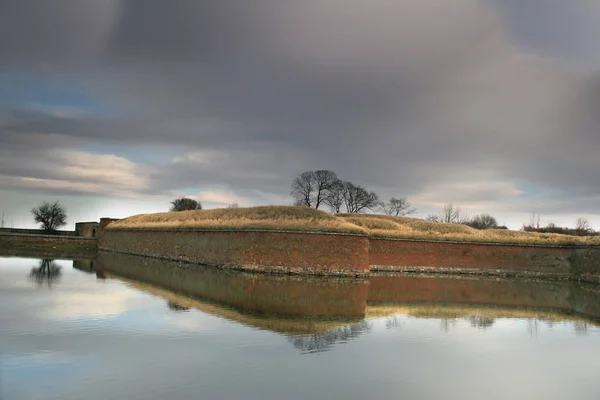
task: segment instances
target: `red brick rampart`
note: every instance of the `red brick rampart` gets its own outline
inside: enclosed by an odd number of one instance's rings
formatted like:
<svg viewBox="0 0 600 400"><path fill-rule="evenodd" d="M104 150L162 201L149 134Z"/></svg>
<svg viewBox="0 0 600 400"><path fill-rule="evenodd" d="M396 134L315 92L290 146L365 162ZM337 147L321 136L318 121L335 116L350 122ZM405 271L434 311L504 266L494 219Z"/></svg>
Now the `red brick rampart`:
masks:
<svg viewBox="0 0 600 400"><path fill-rule="evenodd" d="M388 239L371 239L370 244L369 262L372 271L383 271L463 273L513 275L569 276L575 274L596 273L600 272L600 248L585 248L492 244L449 242L432 242Z"/></svg>
<svg viewBox="0 0 600 400"><path fill-rule="evenodd" d="M288 232L252 231L154 231L107 229L99 240L99 248L127 254L141 255L180 261L193 262L227 268L262 272L325 275L365 275L369 270L369 238L358 235L348 235Z"/></svg>
<svg viewBox="0 0 600 400"><path fill-rule="evenodd" d="M542 276L550 278L567 279L574 278L600 282L600 247L586 248L428 241L369 238L359 235L249 230L231 231L206 230L190 231L176 231L105 229L109 221L102 221L98 240L100 249L114 252L196 263L226 268L275 273L325 275L365 275L372 271L390 271L513 276Z"/></svg>

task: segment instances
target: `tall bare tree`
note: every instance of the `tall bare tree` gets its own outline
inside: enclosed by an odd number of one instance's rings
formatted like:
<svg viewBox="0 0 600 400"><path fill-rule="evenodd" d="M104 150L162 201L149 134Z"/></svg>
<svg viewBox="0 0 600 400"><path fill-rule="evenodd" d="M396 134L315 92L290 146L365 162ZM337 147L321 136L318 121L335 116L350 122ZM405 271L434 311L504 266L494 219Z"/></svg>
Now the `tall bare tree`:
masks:
<svg viewBox="0 0 600 400"><path fill-rule="evenodd" d="M459 206L450 203L445 205L443 210L443 214L441 216L441 222L446 223L456 223L461 224L468 223L469 219L468 215L464 214L463 213Z"/></svg>
<svg viewBox="0 0 600 400"><path fill-rule="evenodd" d="M47 231L54 231L63 226L66 225L67 219L66 209L57 201L53 203L44 202L40 205L32 209L31 212L34 217L34 221L41 224L43 229Z"/></svg>
<svg viewBox="0 0 600 400"><path fill-rule="evenodd" d="M312 207L313 205L314 180L313 179L314 175L314 171L305 171L295 178L293 179L291 189L290 195L294 198L294 204L298 206Z"/></svg>
<svg viewBox="0 0 600 400"><path fill-rule="evenodd" d="M345 187L344 182L338 179L332 186L325 198L324 202L330 209L331 213L339 213L344 203L345 193Z"/></svg>
<svg viewBox="0 0 600 400"><path fill-rule="evenodd" d="M327 199L330 191L334 188L339 180L334 172L327 170L319 170L315 171L306 171L302 173L292 181L291 191L290 194L294 199L294 205L310 207L317 209L327 203Z"/></svg>
<svg viewBox="0 0 600 400"><path fill-rule="evenodd" d="M348 213L361 213L367 210L373 211L380 204L378 195L374 192L370 192L361 186L360 185L356 185L350 182L344 182L344 203Z"/></svg>
<svg viewBox="0 0 600 400"><path fill-rule="evenodd" d="M580 234L585 234L590 232L591 228L588 220L589 219L580 217L581 218L577 218L575 230Z"/></svg>
<svg viewBox="0 0 600 400"><path fill-rule="evenodd" d="M416 213L417 211L407 199L406 197L402 197L398 198L392 196L387 203L382 201L381 206L385 214L393 216L404 216Z"/></svg>
<svg viewBox="0 0 600 400"><path fill-rule="evenodd" d="M444 206L443 211L441 215L429 214L426 220L430 222L448 223L469 224L469 216L461 211L460 207L459 207L451 203Z"/></svg>
<svg viewBox="0 0 600 400"><path fill-rule="evenodd" d="M530 217L529 227L537 229L540 229L541 227L541 222L540 224L541 217L540 219L540 214L534 212Z"/></svg>
<svg viewBox="0 0 600 400"><path fill-rule="evenodd" d="M325 200L327 196L332 189L339 181L337 176L334 172L327 170L318 170L314 172L314 181L315 189L314 202L314 206L317 210L322 204L325 204Z"/></svg>

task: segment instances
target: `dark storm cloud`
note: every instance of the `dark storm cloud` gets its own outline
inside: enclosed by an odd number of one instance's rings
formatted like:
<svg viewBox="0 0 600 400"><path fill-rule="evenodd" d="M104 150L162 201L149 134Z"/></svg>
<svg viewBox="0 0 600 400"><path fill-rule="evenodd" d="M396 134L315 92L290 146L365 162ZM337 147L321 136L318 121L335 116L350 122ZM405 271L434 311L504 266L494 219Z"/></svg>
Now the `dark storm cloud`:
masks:
<svg viewBox="0 0 600 400"><path fill-rule="evenodd" d="M341 176L373 187L384 194L420 196L424 203L488 200L491 192L499 201L524 183L574 194L572 201L596 197L600 181L596 151L600 146L599 124L600 93L597 76L571 71L535 54L537 48L513 41L528 34L509 31L515 22L508 7L494 8L488 0L430 1L259 1L250 2L145 0L116 2L54 2L28 7L17 1L0 18L0 63L8 68L18 68L37 73L76 73L93 95L124 110L118 115L66 115L40 111L6 110L0 120L2 143L10 135L56 134L83 142L154 148L158 145L180 149L181 155L158 168L140 167L148 181L144 190L170 190L195 185L224 184L235 190L253 189L286 195L291 176L304 169L330 168ZM570 10L556 4L538 7L545 12L572 21L577 12L594 10L586 0L570 2ZM35 171L36 167L5 160L0 171L4 175L48 177ZM488 194L468 188L492 181ZM585 210L599 212L599 207L588 201ZM39 141L32 147L62 147Z"/></svg>

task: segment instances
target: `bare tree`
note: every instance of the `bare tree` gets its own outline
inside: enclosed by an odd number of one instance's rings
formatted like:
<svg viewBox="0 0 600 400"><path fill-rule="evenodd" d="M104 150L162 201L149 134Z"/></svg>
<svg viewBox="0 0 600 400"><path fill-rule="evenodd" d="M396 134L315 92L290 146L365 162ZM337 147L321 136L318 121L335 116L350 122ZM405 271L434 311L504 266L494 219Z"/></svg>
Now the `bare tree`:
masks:
<svg viewBox="0 0 600 400"><path fill-rule="evenodd" d="M172 206L170 211L175 212L193 210L201 210L202 206L200 202L190 198L182 197L180 198L176 199L171 202Z"/></svg>
<svg viewBox="0 0 600 400"><path fill-rule="evenodd" d="M326 200L330 191L332 190L339 180L334 172L327 170L318 170L316 171L305 171L293 180L290 194L294 199L294 204L301 206L312 207L318 209L321 205L326 204Z"/></svg>
<svg viewBox="0 0 600 400"><path fill-rule="evenodd" d="M338 177L334 172L327 170L319 170L314 171L315 191L314 202L314 206L317 210L322 204L324 204L328 194L332 189L339 181Z"/></svg>
<svg viewBox="0 0 600 400"><path fill-rule="evenodd" d="M367 210L373 210L380 204L378 195L374 192L370 192L361 186L360 185L356 185L350 182L344 182L344 203L348 213L361 213Z"/></svg>
<svg viewBox="0 0 600 400"><path fill-rule="evenodd" d="M345 186L343 182L338 179L332 186L325 197L324 202L330 209L331 213L339 213L344 203L345 193Z"/></svg>
<svg viewBox="0 0 600 400"><path fill-rule="evenodd" d="M34 221L41 224L43 229L50 232L56 230L60 227L66 225L67 217L65 208L57 201L53 203L44 202L40 205L32 209L31 211L34 216Z"/></svg>
<svg viewBox="0 0 600 400"><path fill-rule="evenodd" d="M412 204L408 201L406 197L397 198L392 196L387 203L383 202L382 201L381 206L385 214L393 216L404 216L416 213L417 209L412 207Z"/></svg>
<svg viewBox="0 0 600 400"><path fill-rule="evenodd" d="M314 171L305 171L293 180L292 183L290 195L294 198L294 204L298 206L313 207L313 199L314 185L313 181Z"/></svg>
<svg viewBox="0 0 600 400"><path fill-rule="evenodd" d="M492 216L488 214L482 214L474 217L466 224L472 228L479 229L493 229L498 227L497 220Z"/></svg>
<svg viewBox="0 0 600 400"><path fill-rule="evenodd" d="M589 222L587 218L579 217L581 218L577 218L576 222L576 226L575 229L578 233L583 234L589 233L591 230Z"/></svg>
<svg viewBox="0 0 600 400"><path fill-rule="evenodd" d="M530 217L529 227L537 229L540 229L541 226L540 221L540 214L534 212Z"/></svg>
<svg viewBox="0 0 600 400"><path fill-rule="evenodd" d="M456 223L461 224L468 223L469 219L468 215L462 213L462 211L459 206L450 203L445 205L443 210L443 214L441 215L440 222L447 223Z"/></svg>
<svg viewBox="0 0 600 400"><path fill-rule="evenodd" d="M231 203L227 205L227 208L239 208L239 204L236 202L232 203Z"/></svg>

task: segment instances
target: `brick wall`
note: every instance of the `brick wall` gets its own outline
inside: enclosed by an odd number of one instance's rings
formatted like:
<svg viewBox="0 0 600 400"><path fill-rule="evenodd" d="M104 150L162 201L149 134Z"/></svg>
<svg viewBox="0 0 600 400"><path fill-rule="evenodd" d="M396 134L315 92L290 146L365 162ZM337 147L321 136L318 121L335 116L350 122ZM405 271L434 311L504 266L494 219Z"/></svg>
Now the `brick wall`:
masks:
<svg viewBox="0 0 600 400"><path fill-rule="evenodd" d="M600 247L586 248L533 246L377 239L369 239L363 236L259 231L156 231L101 229L99 237L100 247L112 251L233 268L265 272L336 275L366 274L370 271L410 271L521 276L543 276L564 279L574 277L596 281L600 281Z"/></svg>
<svg viewBox="0 0 600 400"><path fill-rule="evenodd" d="M100 239L100 248L125 253L207 264L216 266L266 272L326 275L346 275L365 274L369 269L368 251L369 245L368 237L352 235L338 235L253 231L236 232L214 231L156 231L112 230L108 229Z"/></svg>
<svg viewBox="0 0 600 400"><path fill-rule="evenodd" d="M415 269L443 272L470 272L524 274L539 274L561 276L589 272L600 271L600 248L577 249L570 247L551 247L444 242L430 242L378 239L372 239L370 246L370 264L372 270L388 270L406 271Z"/></svg>

